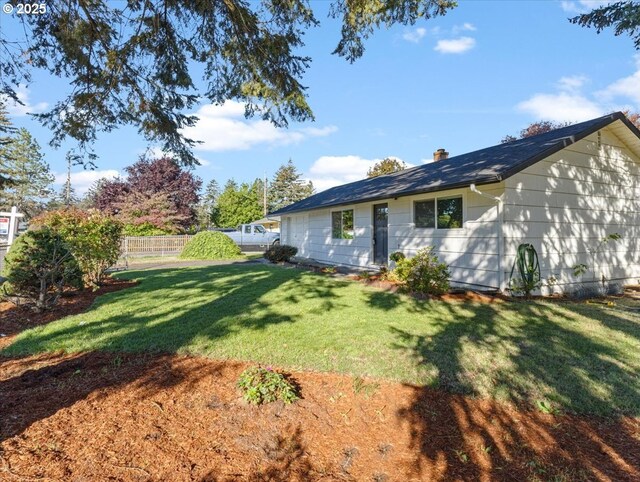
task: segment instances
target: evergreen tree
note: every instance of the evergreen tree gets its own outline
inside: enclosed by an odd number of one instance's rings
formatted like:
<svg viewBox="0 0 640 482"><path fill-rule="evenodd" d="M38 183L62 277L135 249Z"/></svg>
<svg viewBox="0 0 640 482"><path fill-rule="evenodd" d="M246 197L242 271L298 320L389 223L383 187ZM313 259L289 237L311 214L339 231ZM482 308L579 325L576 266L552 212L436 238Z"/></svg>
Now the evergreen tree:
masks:
<svg viewBox="0 0 640 482"><path fill-rule="evenodd" d="M15 134L16 128L11 124L5 104L0 98L0 190L4 189L5 187L13 184L12 179L8 176L10 146L14 141L13 135Z"/></svg>
<svg viewBox="0 0 640 482"><path fill-rule="evenodd" d="M595 28L598 34L606 28L613 27L616 36L621 35L626 33L633 39L636 50L640 50L640 2L627 0L626 1L617 1L610 4L607 2L597 2L606 4L598 7L587 13L581 14L569 19L570 22L584 27Z"/></svg>
<svg viewBox="0 0 640 482"><path fill-rule="evenodd" d="M0 191L0 209L9 209L15 205L28 217L32 217L44 208L44 202L52 193L51 186L55 177L51 174L48 164L43 161L43 156L37 142L26 129L21 128L12 142L4 146L4 166L8 177L14 181L13 185Z"/></svg>
<svg viewBox="0 0 640 482"><path fill-rule="evenodd" d="M100 178L92 183L85 194L82 198L79 204L79 207L84 210L92 208L97 208L97 200L103 187L110 180L106 178Z"/></svg>
<svg viewBox="0 0 640 482"><path fill-rule="evenodd" d="M70 0L46 3L46 15L21 15L20 28L9 29L0 38L0 92L15 97L18 85L27 82L33 68L44 70L74 86L65 98L57 99L51 111L38 115L38 119L53 132L53 142L59 144L68 136L78 141L83 148L88 148L100 131L110 131L122 125L135 125L143 136L177 155L182 164L196 164L192 149L194 142L184 136L184 128L194 125L198 118L187 114L205 98L214 105L232 99L246 103L248 116L257 114L279 126L286 126L289 121L304 121L314 118L302 80L312 60L304 49L304 33L319 24L310 1L236 0L214 1L146 1ZM341 24L334 53L352 63L364 54L364 44L377 28L407 25L444 15L458 4L452 0L334 0L328 14ZM199 89L194 79L196 72L206 87Z"/></svg>
<svg viewBox="0 0 640 482"><path fill-rule="evenodd" d="M281 165L275 174L268 191L269 211L272 212L313 195L314 189L311 181L306 182L300 178L303 176L298 171L290 158L288 163Z"/></svg>
<svg viewBox="0 0 640 482"><path fill-rule="evenodd" d="M50 200L46 205L47 211L56 210L72 207L87 208L91 206L84 206L81 198L77 194L70 182L69 176L65 182L65 183L58 191L54 193Z"/></svg>
<svg viewBox="0 0 640 482"><path fill-rule="evenodd" d="M220 195L217 202L218 214L217 225L221 227L235 227L242 224L251 222L262 217L262 209L259 202L258 193L255 181L252 186L245 182L239 186L232 178L225 185L223 192Z"/></svg>
<svg viewBox="0 0 640 482"><path fill-rule="evenodd" d="M200 202L197 208L197 216L200 227L208 228L212 225L217 225L217 220L218 216L217 209L217 200L220 194L220 189L216 180L212 179L206 186L203 194L200 198Z"/></svg>

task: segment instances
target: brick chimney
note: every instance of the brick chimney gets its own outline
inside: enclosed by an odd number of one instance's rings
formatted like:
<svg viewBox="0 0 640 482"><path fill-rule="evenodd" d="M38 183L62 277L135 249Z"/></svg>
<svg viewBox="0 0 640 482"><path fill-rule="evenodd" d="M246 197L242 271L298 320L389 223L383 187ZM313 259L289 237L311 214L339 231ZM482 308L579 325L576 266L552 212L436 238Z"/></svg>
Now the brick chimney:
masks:
<svg viewBox="0 0 640 482"><path fill-rule="evenodd" d="M440 160L443 160L448 158L449 154L445 149L441 148L437 150L436 150L433 155L434 162L436 162Z"/></svg>

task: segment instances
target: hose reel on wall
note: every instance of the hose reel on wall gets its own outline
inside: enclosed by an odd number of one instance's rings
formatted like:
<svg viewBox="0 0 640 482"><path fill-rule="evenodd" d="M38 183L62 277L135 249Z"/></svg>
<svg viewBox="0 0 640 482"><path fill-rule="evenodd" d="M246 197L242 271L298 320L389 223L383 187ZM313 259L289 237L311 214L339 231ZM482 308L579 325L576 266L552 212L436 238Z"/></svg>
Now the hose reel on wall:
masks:
<svg viewBox="0 0 640 482"><path fill-rule="evenodd" d="M541 274L538 256L537 252L532 244L528 243L523 243L518 246L515 260L511 271L509 283L509 290L517 294L524 294L525 297L530 297L532 291L533 291L541 286ZM514 271L517 269L516 277L514 277Z"/></svg>

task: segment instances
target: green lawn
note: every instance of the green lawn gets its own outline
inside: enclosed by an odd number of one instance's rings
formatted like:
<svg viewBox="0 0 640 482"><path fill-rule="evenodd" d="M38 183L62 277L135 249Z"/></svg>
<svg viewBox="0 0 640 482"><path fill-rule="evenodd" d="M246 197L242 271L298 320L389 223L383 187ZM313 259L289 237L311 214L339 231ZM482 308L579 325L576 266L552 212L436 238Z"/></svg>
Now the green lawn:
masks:
<svg viewBox="0 0 640 482"><path fill-rule="evenodd" d="M421 301L367 287L361 284L293 269L261 265L232 265L125 272L118 277L141 280L140 286L100 297L90 311L23 332L3 354L14 355L60 350L72 352L90 350L175 352L260 362L295 369L332 371L386 378L434 386L461 393L495 397L503 400L549 401L573 412L605 414L620 412L640 416L640 314L635 305L609 307L579 303L542 302L486 304Z"/></svg>

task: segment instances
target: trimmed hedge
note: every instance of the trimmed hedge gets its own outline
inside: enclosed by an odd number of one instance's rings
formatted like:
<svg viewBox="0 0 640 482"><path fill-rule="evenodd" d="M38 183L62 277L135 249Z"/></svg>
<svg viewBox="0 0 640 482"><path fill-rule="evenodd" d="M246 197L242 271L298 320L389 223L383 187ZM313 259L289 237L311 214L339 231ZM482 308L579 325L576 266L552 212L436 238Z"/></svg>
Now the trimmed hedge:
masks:
<svg viewBox="0 0 640 482"><path fill-rule="evenodd" d="M200 259L205 260L232 259L241 257L241 251L237 244L229 237L221 232L209 231L205 231L197 234L186 244L179 257L185 259Z"/></svg>

